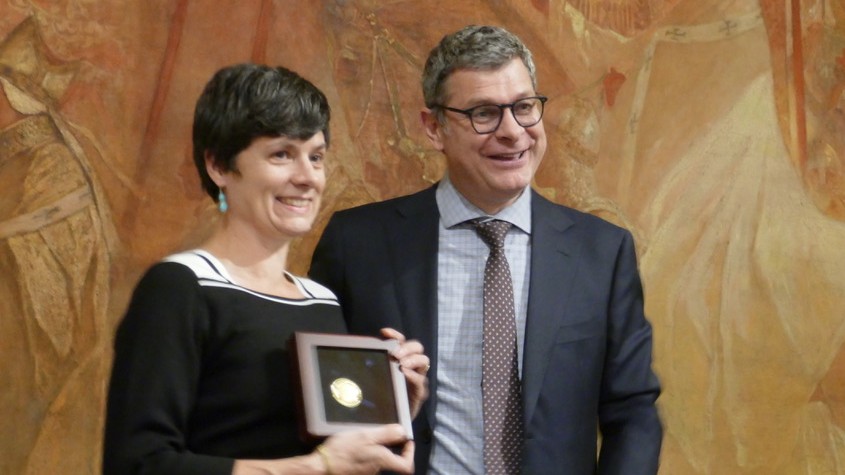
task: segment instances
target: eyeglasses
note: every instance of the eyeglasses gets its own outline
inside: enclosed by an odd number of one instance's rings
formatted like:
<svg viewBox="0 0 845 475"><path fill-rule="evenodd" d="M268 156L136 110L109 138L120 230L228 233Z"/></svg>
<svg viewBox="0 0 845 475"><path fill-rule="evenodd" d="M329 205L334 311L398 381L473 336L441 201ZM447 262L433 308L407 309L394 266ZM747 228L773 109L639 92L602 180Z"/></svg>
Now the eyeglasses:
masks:
<svg viewBox="0 0 845 475"><path fill-rule="evenodd" d="M507 104L485 104L466 109L458 109L437 104L433 106L446 110L462 114L469 118L474 130L479 134L489 134L495 132L499 127L503 118L504 110L509 108L516 122L521 126L526 128L536 125L542 118L547 97L540 95L526 98Z"/></svg>

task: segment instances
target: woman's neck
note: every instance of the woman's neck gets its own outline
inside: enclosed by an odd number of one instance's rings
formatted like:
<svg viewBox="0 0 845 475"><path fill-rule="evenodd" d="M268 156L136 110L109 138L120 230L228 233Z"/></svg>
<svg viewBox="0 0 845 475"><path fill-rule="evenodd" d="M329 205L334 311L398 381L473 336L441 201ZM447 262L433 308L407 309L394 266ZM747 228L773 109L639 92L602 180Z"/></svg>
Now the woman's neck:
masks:
<svg viewBox="0 0 845 475"><path fill-rule="evenodd" d="M290 277L286 273L286 261L291 242L266 243L253 234L239 235L220 228L201 247L219 260L235 283L243 287L259 292L289 298L302 298L302 294Z"/></svg>

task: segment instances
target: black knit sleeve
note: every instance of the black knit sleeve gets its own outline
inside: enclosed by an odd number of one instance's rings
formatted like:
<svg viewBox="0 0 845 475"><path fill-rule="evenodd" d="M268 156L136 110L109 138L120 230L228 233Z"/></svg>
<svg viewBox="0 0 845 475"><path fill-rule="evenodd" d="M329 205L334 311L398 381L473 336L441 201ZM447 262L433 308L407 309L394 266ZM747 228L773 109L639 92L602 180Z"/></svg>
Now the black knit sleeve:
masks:
<svg viewBox="0 0 845 475"><path fill-rule="evenodd" d="M208 330L208 311L195 275L189 268L177 263L158 263L147 272L136 287L127 311L116 332L114 361L108 394L103 461L103 475L155 474L160 475L227 475L231 474L234 460L191 453L186 444L190 414L195 401L202 357L204 339Z"/></svg>

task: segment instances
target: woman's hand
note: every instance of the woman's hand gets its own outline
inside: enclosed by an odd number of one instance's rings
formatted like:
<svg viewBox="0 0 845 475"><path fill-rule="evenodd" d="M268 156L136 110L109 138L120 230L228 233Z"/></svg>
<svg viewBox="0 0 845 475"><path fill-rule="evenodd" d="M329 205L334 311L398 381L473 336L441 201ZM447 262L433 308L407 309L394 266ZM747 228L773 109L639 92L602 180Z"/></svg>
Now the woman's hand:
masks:
<svg viewBox="0 0 845 475"><path fill-rule="evenodd" d="M391 424L371 429L354 430L339 433L325 440L314 453L320 457L325 469L325 473L337 475L346 474L375 474L383 470L393 471L399 473L412 474L414 470L414 445L401 425ZM389 447L402 446L401 454L394 453Z"/></svg>
<svg viewBox="0 0 845 475"><path fill-rule="evenodd" d="M406 340L403 334L391 328L384 328L380 330L383 337L399 341L400 346L392 355L398 360L402 372L406 378L411 416L416 417L428 395L428 383L427 374L430 367L430 358L424 354L423 344L416 340Z"/></svg>
<svg viewBox="0 0 845 475"><path fill-rule="evenodd" d="M270 475L294 473L300 474L327 475L374 475L384 470L405 474L414 474L414 443L408 439L408 435L400 424L390 424L373 428L342 432L328 438L310 454L282 459L270 460L235 460L232 475ZM403 447L400 454L393 453L391 447Z"/></svg>

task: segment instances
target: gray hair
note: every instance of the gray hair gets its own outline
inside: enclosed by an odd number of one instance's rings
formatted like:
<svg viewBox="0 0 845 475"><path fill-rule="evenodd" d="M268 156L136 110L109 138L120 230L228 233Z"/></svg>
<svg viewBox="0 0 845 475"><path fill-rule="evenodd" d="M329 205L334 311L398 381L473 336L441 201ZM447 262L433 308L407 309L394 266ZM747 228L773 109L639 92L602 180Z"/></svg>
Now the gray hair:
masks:
<svg viewBox="0 0 845 475"><path fill-rule="evenodd" d="M423 71L422 82L423 94L426 107L432 108L436 105L444 103L447 98L444 88L444 83L452 73L459 69L482 70L492 70L500 67L517 57L521 59L528 70L534 88L537 89L536 71L531 52L519 38L501 27L471 25L444 37L436 47L431 50Z"/></svg>

